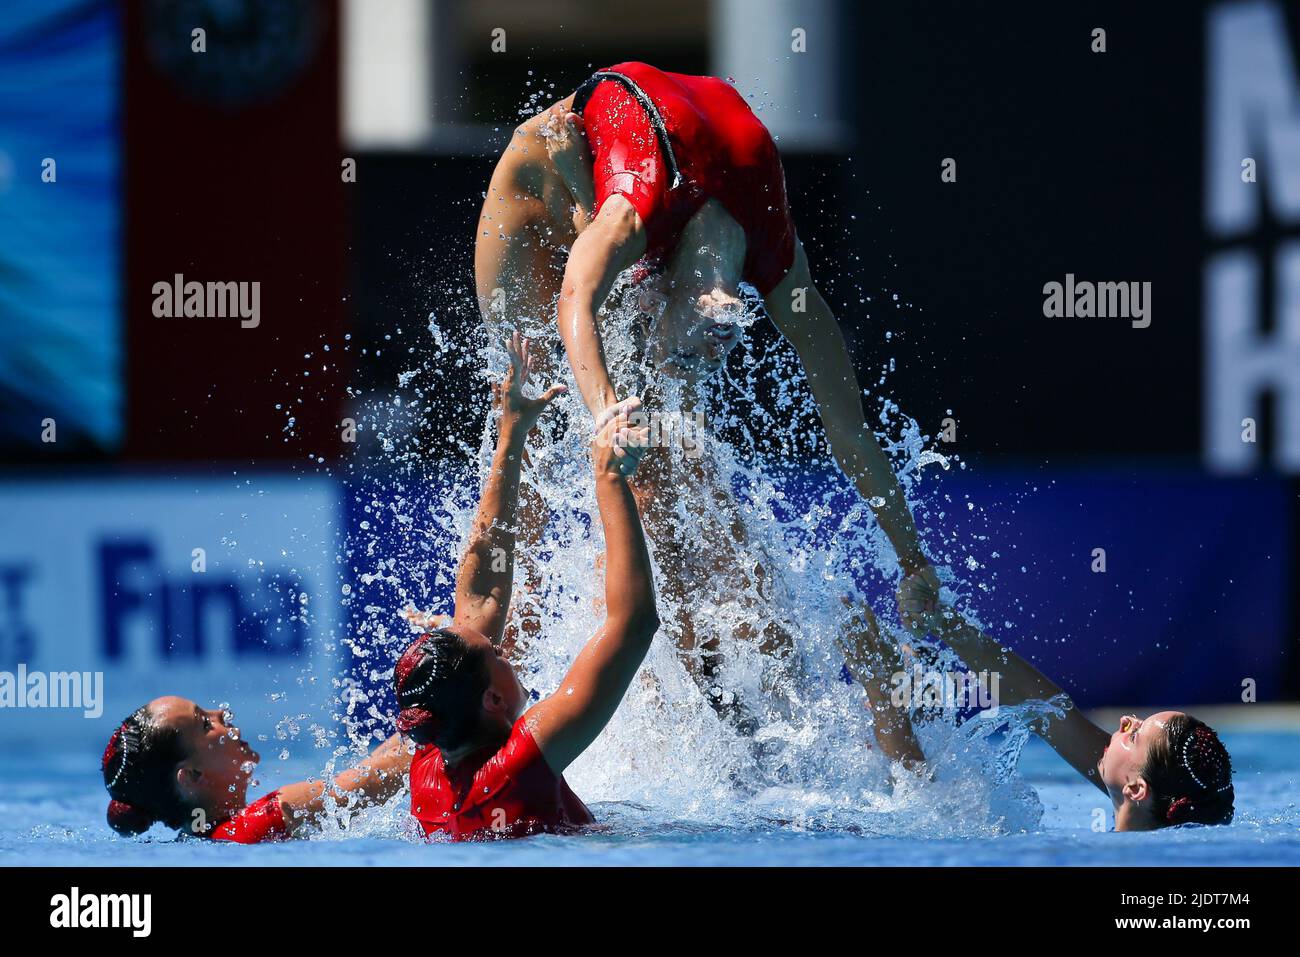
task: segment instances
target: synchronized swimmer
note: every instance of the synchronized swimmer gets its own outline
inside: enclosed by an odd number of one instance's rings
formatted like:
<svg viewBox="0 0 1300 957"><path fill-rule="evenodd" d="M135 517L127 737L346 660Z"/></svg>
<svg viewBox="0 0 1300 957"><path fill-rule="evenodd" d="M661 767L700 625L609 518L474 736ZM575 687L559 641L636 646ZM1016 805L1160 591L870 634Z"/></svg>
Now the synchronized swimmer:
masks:
<svg viewBox="0 0 1300 957"><path fill-rule="evenodd" d="M732 84L718 78L665 72L645 63L627 62L598 70L571 95L521 125L497 162L486 193L475 244L476 287L488 329L523 327L538 342L563 346L585 403L596 417L628 395L611 381L599 315L618 275L631 268L644 302L639 347L651 376L650 391L673 380L688 392L719 372L739 340L746 308L741 283L756 288L768 317L799 355L835 460L870 508L894 548L902 570L938 585L892 465L865 420L858 378L838 321L814 283L787 201L783 164L772 136ZM663 454L648 458L633 487L658 562L692 571L661 585L681 609L689 604L691 580L719 581L746 613L733 634L775 657L788 651L794 639L769 608L748 607L772 598L763 594L767 572L748 538L730 490L707 459L679 464ZM714 676L726 653L717 634L699 634L691 614L682 612L671 624L684 665L715 693ZM678 514L707 501L711 512L722 517L719 534L702 537L683 534ZM752 629L748 619L768 622Z"/></svg>
<svg viewBox="0 0 1300 957"><path fill-rule="evenodd" d="M969 669L995 671L1000 675L999 704L1011 706L1029 701L1060 702L1060 715L1046 717L1034 730L1077 772L1111 798L1117 831L1146 830L1185 823L1228 824L1234 816L1234 791L1230 756L1215 732L1203 722L1182 712L1162 711L1141 719L1130 714L1121 718L1115 731L1109 733L1086 718L1061 689L1017 653L980 631L949 606L940 604L937 590L918 576L907 576L898 587L898 603L900 619L917 634L931 632L957 653Z"/></svg>
<svg viewBox="0 0 1300 957"><path fill-rule="evenodd" d="M245 843L310 836L323 823L390 800L410 782L410 813L426 835L461 840L579 831L594 816L564 780L565 769L597 739L615 713L661 625L650 553L659 559L665 591L686 596L692 577L670 515L691 494L727 498L706 474L674 475L665 455L651 456L641 398L616 390L606 364L598 315L619 274L639 264L636 280L659 299L640 346L654 368L692 388L719 370L738 339L742 282L757 288L770 318L800 354L835 460L872 508L900 563L899 617L914 634L933 633L971 668L998 671L1001 704L1066 700L1058 715L1042 719L1034 729L1077 771L1111 798L1117 831L1232 821L1234 796L1230 756L1211 728L1180 711L1124 717L1112 734L1087 721L1052 681L945 605L896 475L864 419L859 383L836 318L815 288L787 205L781 160L770 135L733 87L720 79L666 73L639 62L599 70L572 95L522 125L493 172L476 237L475 266L480 305L489 328L517 327L505 344L511 367L496 391L497 441L457 580L450 619L411 618L422 632L394 664L398 731L359 764L335 777L286 785L249 804L246 794L257 757L224 711L206 710L180 697L161 697L136 710L112 733L101 764L113 829L138 835L156 823L207 839ZM561 340L596 429L590 453L604 542L605 618L553 693L530 706L506 639L515 574L516 535L539 537L545 530L519 508L520 475L528 444L543 441L536 422L564 386L525 398L528 377L557 372L518 330L531 321L541 342ZM866 692L876 744L890 761L921 772L927 764L906 710L892 703L881 677L899 671L900 651L864 604L838 638L847 664ZM748 547L740 526L732 542L693 543L715 549L706 565L740 595L755 594L731 557ZM677 644L692 671L710 670L697 652L725 653L718 636L696 635L691 620L674 622ZM787 643L790 636L737 633L732 640Z"/></svg>

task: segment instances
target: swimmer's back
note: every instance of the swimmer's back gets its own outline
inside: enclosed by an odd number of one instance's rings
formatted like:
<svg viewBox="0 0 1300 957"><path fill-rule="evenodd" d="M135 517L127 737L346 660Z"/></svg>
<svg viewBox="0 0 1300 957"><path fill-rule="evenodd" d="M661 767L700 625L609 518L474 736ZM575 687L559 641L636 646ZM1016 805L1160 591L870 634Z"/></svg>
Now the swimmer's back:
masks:
<svg viewBox="0 0 1300 957"><path fill-rule="evenodd" d="M506 743L495 753L484 753L484 759L470 758L448 769L438 748L425 744L414 756L410 770L412 815L419 821L427 837L442 833L454 840L520 837L543 832L563 832L594 822L590 812L561 776L549 768L523 718L516 722Z"/></svg>

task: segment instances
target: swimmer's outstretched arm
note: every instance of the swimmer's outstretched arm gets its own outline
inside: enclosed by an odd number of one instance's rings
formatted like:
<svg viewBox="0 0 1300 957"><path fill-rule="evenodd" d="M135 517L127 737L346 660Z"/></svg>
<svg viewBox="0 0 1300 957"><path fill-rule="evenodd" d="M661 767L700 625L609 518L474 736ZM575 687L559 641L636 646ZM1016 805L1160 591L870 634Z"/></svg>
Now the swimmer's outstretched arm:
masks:
<svg viewBox="0 0 1300 957"><path fill-rule="evenodd" d="M839 638L839 644L850 672L864 689L873 718L873 732L879 748L892 761L900 761L909 769L924 764L925 758L912 728L908 712L893 703L890 691L892 677L902 671L901 657L893 642L881 634L876 618L868 607L860 605L855 608L847 629Z"/></svg>
<svg viewBox="0 0 1300 957"><path fill-rule="evenodd" d="M638 259L646 249L645 231L639 214L623 196L613 195L606 200L595 220L576 238L567 262L558 305L557 324L574 374L586 405L599 420L600 414L619 401L609 376L597 314L619 273Z"/></svg>
<svg viewBox="0 0 1300 957"><path fill-rule="evenodd" d="M659 625L650 560L636 504L624 473L632 471L649 441L648 427L629 428L626 414L618 414L603 427L593 444L597 499L606 541L606 620L583 648L555 693L529 709L524 717L549 767L558 775L595 740L613 715L642 662ZM619 447L618 441L628 442L628 447Z"/></svg>
<svg viewBox="0 0 1300 957"><path fill-rule="evenodd" d="M505 628L513 586L516 520L520 475L526 437L545 407L568 387L555 384L538 399L526 399L521 392L533 365L529 342L516 333L505 344L512 367L497 391L497 403L501 411L497 447L457 577L453 625L468 626L498 643Z"/></svg>
<svg viewBox="0 0 1300 957"><path fill-rule="evenodd" d="M837 319L813 284L803 246L796 239L795 262L781 283L765 298L766 308L775 325L797 350L817 403L832 453L846 476L851 480L868 503L893 546L905 575L922 571L937 588L938 582L923 552L912 515L890 462L865 421L858 379ZM795 311L796 302L804 305L802 311Z"/></svg>
<svg viewBox="0 0 1300 957"><path fill-rule="evenodd" d="M379 746L365 759L337 776L328 784L322 780L312 780L290 784L279 789L278 796L290 837L307 836L309 826L319 823L328 809L353 811L384 803L401 789L410 768L411 754L399 734L395 734Z"/></svg>
<svg viewBox="0 0 1300 957"><path fill-rule="evenodd" d="M898 590L899 612L904 624L918 631L928 630L952 648L969 669L998 674L998 705L1014 705L1029 701L1046 701L1066 693L1024 658L980 631L948 605L938 605L938 591L917 575L905 577ZM1045 741L1081 775L1104 792L1097 765L1112 736L1088 720L1066 695L1069 705L1062 718L1049 718L1036 730ZM938 608L935 613L927 613L930 607Z"/></svg>

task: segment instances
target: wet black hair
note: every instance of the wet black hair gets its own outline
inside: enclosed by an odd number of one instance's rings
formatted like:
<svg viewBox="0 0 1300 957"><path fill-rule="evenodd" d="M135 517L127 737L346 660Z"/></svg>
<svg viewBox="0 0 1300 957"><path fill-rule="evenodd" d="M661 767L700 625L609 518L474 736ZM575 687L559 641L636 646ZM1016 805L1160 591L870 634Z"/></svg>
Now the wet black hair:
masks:
<svg viewBox="0 0 1300 957"><path fill-rule="evenodd" d="M449 630L435 630L420 637L404 653L395 667L394 686L400 710L397 723L399 729L419 745L432 744L444 752L457 748L472 738L480 723L482 696L491 683L486 649L471 647L459 636Z"/></svg>
<svg viewBox="0 0 1300 957"><path fill-rule="evenodd" d="M127 717L112 734L100 762L103 779L111 799L107 811L108 823L119 833L130 835L144 833L158 820L176 829L184 829L189 819L190 811L179 793L175 776L176 766L187 757L178 730L160 724L149 709L146 704Z"/></svg>
<svg viewBox="0 0 1300 957"><path fill-rule="evenodd" d="M1159 827L1189 823L1210 824L1229 824L1234 816L1234 794L1230 756L1215 732L1204 722L1181 713L1170 719L1165 726L1166 740L1153 742L1141 774L1151 788L1154 802L1152 812Z"/></svg>

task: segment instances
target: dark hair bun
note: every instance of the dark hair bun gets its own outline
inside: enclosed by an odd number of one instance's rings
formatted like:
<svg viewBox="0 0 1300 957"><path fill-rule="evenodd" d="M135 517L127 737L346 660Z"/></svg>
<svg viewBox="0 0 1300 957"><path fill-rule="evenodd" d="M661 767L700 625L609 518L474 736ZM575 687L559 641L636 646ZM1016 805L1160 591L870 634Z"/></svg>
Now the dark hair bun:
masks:
<svg viewBox="0 0 1300 957"><path fill-rule="evenodd" d="M110 800L107 810L107 820L111 827L120 834L129 835L135 835L143 833L151 827L155 820L152 815L128 803L117 800Z"/></svg>
<svg viewBox="0 0 1300 957"><path fill-rule="evenodd" d="M1168 823L1176 825L1190 822L1194 820L1196 807L1190 797L1179 797L1170 804L1166 817Z"/></svg>
<svg viewBox="0 0 1300 957"><path fill-rule="evenodd" d="M398 705L397 728L419 746L433 744L444 752L460 745L473 735L482 706L482 695L490 685L491 676L486 659L491 656L481 648L470 648L461 637L443 628L422 635L406 649L394 668L394 689Z"/></svg>
<svg viewBox="0 0 1300 957"><path fill-rule="evenodd" d="M1230 824L1234 816L1233 794L1230 789L1227 793L1214 793L1195 798L1180 797L1172 801L1166 815L1166 822L1171 825L1192 824L1215 825Z"/></svg>
<svg viewBox="0 0 1300 957"><path fill-rule="evenodd" d="M439 723L435 715L428 709L416 706L402 709L397 717L396 724L398 730L409 736L419 744L430 743L437 736L439 729Z"/></svg>

